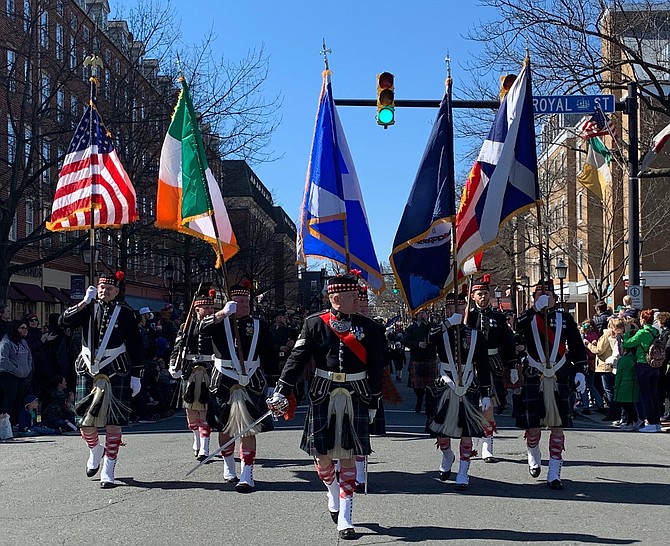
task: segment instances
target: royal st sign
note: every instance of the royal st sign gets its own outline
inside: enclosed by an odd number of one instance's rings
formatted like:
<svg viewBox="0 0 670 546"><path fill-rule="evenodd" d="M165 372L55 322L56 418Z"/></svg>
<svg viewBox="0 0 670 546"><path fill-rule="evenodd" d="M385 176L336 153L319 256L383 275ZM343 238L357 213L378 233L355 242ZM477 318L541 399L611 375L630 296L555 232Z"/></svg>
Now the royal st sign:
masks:
<svg viewBox="0 0 670 546"><path fill-rule="evenodd" d="M590 114L595 112L599 108L604 112L615 112L615 99L613 95L575 95L573 96L533 96L533 106L535 114L556 114L560 113L571 114Z"/></svg>

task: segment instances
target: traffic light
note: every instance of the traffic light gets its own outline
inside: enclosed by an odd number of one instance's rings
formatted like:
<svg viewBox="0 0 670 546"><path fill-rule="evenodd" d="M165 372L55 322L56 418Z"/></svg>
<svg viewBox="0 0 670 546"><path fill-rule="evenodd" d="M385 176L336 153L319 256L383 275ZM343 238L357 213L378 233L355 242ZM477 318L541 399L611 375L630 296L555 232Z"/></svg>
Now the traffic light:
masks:
<svg viewBox="0 0 670 546"><path fill-rule="evenodd" d="M384 72L377 75L377 123L385 128L395 123L394 80L394 75L389 72Z"/></svg>
<svg viewBox="0 0 670 546"><path fill-rule="evenodd" d="M518 75L512 74L507 74L500 77L500 87L499 98L501 102L506 95L516 79Z"/></svg>

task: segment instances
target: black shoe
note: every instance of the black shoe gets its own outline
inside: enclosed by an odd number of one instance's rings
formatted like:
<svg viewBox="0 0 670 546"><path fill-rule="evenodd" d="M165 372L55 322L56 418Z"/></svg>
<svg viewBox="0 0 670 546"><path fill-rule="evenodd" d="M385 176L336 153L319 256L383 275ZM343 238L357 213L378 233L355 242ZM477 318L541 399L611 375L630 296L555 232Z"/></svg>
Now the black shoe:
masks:
<svg viewBox="0 0 670 546"><path fill-rule="evenodd" d="M237 484L239 481L239 479L236 475L235 477L227 479L223 478L223 483L232 484Z"/></svg>
<svg viewBox="0 0 670 546"><path fill-rule="evenodd" d="M330 516L333 522L336 524L338 523L339 511L335 512L331 512L329 511Z"/></svg>
<svg viewBox="0 0 670 546"><path fill-rule="evenodd" d="M439 480L444 482L448 480L451 475L451 470L445 472L440 470L438 476Z"/></svg>
<svg viewBox="0 0 670 546"><path fill-rule="evenodd" d="M362 494L366 494L365 483L356 483L355 488L355 493Z"/></svg>
<svg viewBox="0 0 670 546"><path fill-rule="evenodd" d="M415 412L417 413L421 413L422 410L421 409L422 404L421 403L417 403L415 406Z"/></svg>
<svg viewBox="0 0 670 546"><path fill-rule="evenodd" d="M114 488L116 487L116 483L112 482L102 482L101 480L100 484L100 488L103 489L109 489Z"/></svg>
<svg viewBox="0 0 670 546"><path fill-rule="evenodd" d="M204 455L204 454L202 455L196 455L196 459L201 462L207 459L208 455Z"/></svg>
<svg viewBox="0 0 670 546"><path fill-rule="evenodd" d="M235 490L240 493L248 493L253 492L255 488L250 485L246 483L241 483L238 479L238 483L235 486Z"/></svg>
<svg viewBox="0 0 670 546"><path fill-rule="evenodd" d="M529 472L532 477L535 478L539 477L539 476L541 472L541 467L537 466L539 467L529 467Z"/></svg>
<svg viewBox="0 0 670 546"><path fill-rule="evenodd" d="M339 535L340 539L345 540L352 540L356 539L356 534L354 528L347 528L349 529L344 529L339 531Z"/></svg>
<svg viewBox="0 0 670 546"><path fill-rule="evenodd" d="M590 409L586 408L588 409L585 409L581 412L583 416L584 415L591 415L591 413Z"/></svg>
<svg viewBox="0 0 670 546"><path fill-rule="evenodd" d="M99 471L100 465L99 465L93 469L86 468L86 476L90 478L94 477L97 473Z"/></svg>
<svg viewBox="0 0 670 546"><path fill-rule="evenodd" d="M496 463L500 461L496 458L496 457L492 456L482 459L486 463Z"/></svg>
<svg viewBox="0 0 670 546"><path fill-rule="evenodd" d="M551 488L553 490L563 490L564 488L563 484L562 484L561 480L557 479L550 482L547 482L547 486Z"/></svg>

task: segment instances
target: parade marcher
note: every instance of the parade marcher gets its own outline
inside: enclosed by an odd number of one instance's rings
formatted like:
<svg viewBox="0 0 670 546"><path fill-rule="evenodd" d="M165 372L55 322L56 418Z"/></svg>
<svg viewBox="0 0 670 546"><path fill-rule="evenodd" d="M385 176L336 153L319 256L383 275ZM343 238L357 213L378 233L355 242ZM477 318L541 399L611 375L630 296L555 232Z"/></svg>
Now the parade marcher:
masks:
<svg viewBox="0 0 670 546"><path fill-rule="evenodd" d="M442 461L439 468L439 479L444 482L450 477L455 455L451 448L451 438L460 438L459 455L459 468L456 480L456 490L465 490L469 484L468 474L472 452L472 437L482 437L487 423L479 410L480 398L483 408L488 409L491 405L491 375L484 336L477 329L462 325L463 315L456 312L455 294L451 293L446 296L445 307L446 317L442 324L432 328L429 339L436 345L440 362L439 375L434 384L427 389L426 410L427 415L426 430L431 436L437 438L437 445L442 453Z"/></svg>
<svg viewBox="0 0 670 546"><path fill-rule="evenodd" d="M399 321L385 331L390 354L391 362L393 366L396 379L396 381L402 381L402 371L405 359L404 340L404 335L402 331L402 325Z"/></svg>
<svg viewBox="0 0 670 546"><path fill-rule="evenodd" d="M549 449L550 458L548 466L547 485L556 490L564 489L561 480L562 454L564 447L563 425L567 423L569 412L569 397L575 388L580 395L586 387L585 371L586 353L577 325L569 313L555 308L556 299L552 280L538 283L533 294L535 304L521 316L518 323L518 332L525 342L527 353L526 363L519 401L521 406L516 414L517 427L524 429L528 453L529 472L534 479L539 476L541 469L541 453L539 445L542 427L550 428ZM517 383L513 377L511 383Z"/></svg>
<svg viewBox="0 0 670 546"><path fill-rule="evenodd" d="M219 431L220 446L240 433L266 412L265 393L267 383L264 369L273 369L277 367L267 324L260 319L250 317L250 286L241 284L230 287L231 300L225 304L222 310L203 318L198 333L211 336L215 355L210 387L213 396L209 406L208 418L210 426ZM257 445L256 434L274 429L273 418L269 416L247 433L240 440L241 471L239 481L235 470L234 443L222 452L224 460L224 483L235 483L236 492L245 493L255 490L253 471ZM231 317L233 313L237 326L241 347L237 346Z"/></svg>
<svg viewBox="0 0 670 546"><path fill-rule="evenodd" d="M75 365L78 376L76 388L75 411L82 436L89 448L89 456L86 466L86 476L94 477L102 464L100 484L103 489L115 487L114 474L122 433L122 426L127 425L130 412L130 398L138 393L141 387L140 375L144 365L141 340L134 312L126 303L118 299L120 282L124 279L123 272L117 271L115 275L105 274L99 276L97 287L89 286L82 301L66 310L60 317L61 326L73 328L82 327L82 348ZM97 427L106 427L105 447L99 443Z"/></svg>
<svg viewBox="0 0 670 546"><path fill-rule="evenodd" d="M299 337L285 366L275 392L267 404L274 412L282 414L288 406L287 398L295 388L297 379L312 357L316 364L315 375L310 388L310 402L300 448L314 457L318 475L328 490L328 509L332 519L336 522L340 538L347 540L356 538L352 516L353 498L356 482L355 457L370 455L369 423L373 422L380 397L385 339L380 326L367 317L355 313L358 299L358 278L352 274L336 275L327 281L327 289L331 308L307 317ZM340 459L339 484L336 476L333 459Z"/></svg>
<svg viewBox="0 0 670 546"><path fill-rule="evenodd" d="M268 378L268 386L274 388L277 380L294 344L298 332L289 326L286 308L281 307L276 309L274 319L274 323L269 327L270 335L275 353L275 357L278 367L276 374Z"/></svg>
<svg viewBox="0 0 670 546"><path fill-rule="evenodd" d="M415 391L416 399L415 412L420 413L422 410L425 388L433 384L437 376L436 351L435 345L428 340L431 329L434 325L428 321L428 314L426 310L419 310L416 314L416 321L406 329L404 343L410 350L409 377L409 386Z"/></svg>
<svg viewBox="0 0 670 546"><path fill-rule="evenodd" d="M214 294L196 296L192 304L196 316L191 316L181 327L170 358L169 371L174 379L182 378L183 384L182 397L186 415L188 428L193 432L193 449L195 457L202 462L209 454L211 427L207 421L207 410L209 403L209 390L214 356L214 352L211 336L199 333L198 328L202 319L214 313Z"/></svg>
<svg viewBox="0 0 670 546"><path fill-rule="evenodd" d="M469 308L467 316L467 325L478 329L482 334L486 342L493 389L493 404L482 411L487 424L481 443L481 456L483 461L488 463L497 462L494 453L493 435L496 429L493 407L497 406L499 415L503 411L506 405L506 389L503 378L503 371L505 367L512 368L516 366L517 360L513 334L508 325L505 314L493 308L490 302L490 275L485 274L481 279L473 284L471 294L473 304Z"/></svg>

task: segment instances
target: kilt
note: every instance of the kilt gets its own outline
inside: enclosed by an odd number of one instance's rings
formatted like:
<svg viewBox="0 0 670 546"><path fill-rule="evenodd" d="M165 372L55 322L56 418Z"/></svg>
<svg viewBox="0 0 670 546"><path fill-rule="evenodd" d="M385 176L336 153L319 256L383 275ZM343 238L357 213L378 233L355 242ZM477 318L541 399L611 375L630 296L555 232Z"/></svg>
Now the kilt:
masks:
<svg viewBox="0 0 670 546"><path fill-rule="evenodd" d="M542 428L541 420L545 417L545 410L543 398L543 394L540 389L541 374L536 369L526 366L524 373L524 384L521 388L520 394L513 396L514 406L514 414L516 418L516 426L521 429ZM567 423L569 413L569 398L570 394L569 375L561 369L556 376L556 383L558 391L554 393L559 413L563 424Z"/></svg>
<svg viewBox="0 0 670 546"><path fill-rule="evenodd" d="M216 387L213 383L209 388L213 391L207 409L207 421L213 430L220 431L226 428L230 415L230 402L231 388L239 384L234 379L221 375ZM254 421L267 412L267 407L265 395L265 379L260 368L252 377L250 384L245 387L250 400L247 404L247 408ZM267 416L256 428L261 432L272 431L274 427L272 416Z"/></svg>
<svg viewBox="0 0 670 546"><path fill-rule="evenodd" d="M419 361L415 360L410 360L408 386L414 389L424 389L433 385L437 377L438 373L437 363L435 359L431 359L429 360L423 360Z"/></svg>
<svg viewBox="0 0 670 546"><path fill-rule="evenodd" d="M130 375L124 375L114 374L109 379L112 390L112 395L118 403L110 405L107 417L107 424L112 425L123 426L128 425L130 414L132 391L130 384ZM76 424L79 426L83 417L77 413L77 406L81 403L84 398L90 394L93 388L94 378L87 373L77 375L77 381L75 393L75 414Z"/></svg>
<svg viewBox="0 0 670 546"><path fill-rule="evenodd" d="M495 406L506 406L507 389L505 387L503 377L503 364L500 354L489 355L489 363L491 371L491 379L493 402Z"/></svg>
<svg viewBox="0 0 670 546"><path fill-rule="evenodd" d="M311 456L325 455L334 448L335 440L335 416L328 416L330 396L315 395L315 388L309 393L310 402L301 439L300 448ZM353 387L351 383L337 383L331 382L330 392L336 388L344 388L350 392L352 401L354 418L350 421L347 415L344 419L342 437L342 449L353 450L355 455L365 456L371 454L369 418L368 410L370 406Z"/></svg>
<svg viewBox="0 0 670 546"><path fill-rule="evenodd" d="M439 406L442 396L448 387L439 379L430 387L426 388L425 400L426 402L426 419L425 432L432 437L436 438L445 436L430 429L430 425L436 418L443 422L450 403L456 403L453 398L445 401L443 405ZM459 410L458 425L462 430L461 437L475 437L479 438L483 437L483 430L481 424L471 420L467 415L462 401L459 401ZM465 397L475 408L479 408L480 399L479 388L475 381L467 390Z"/></svg>

